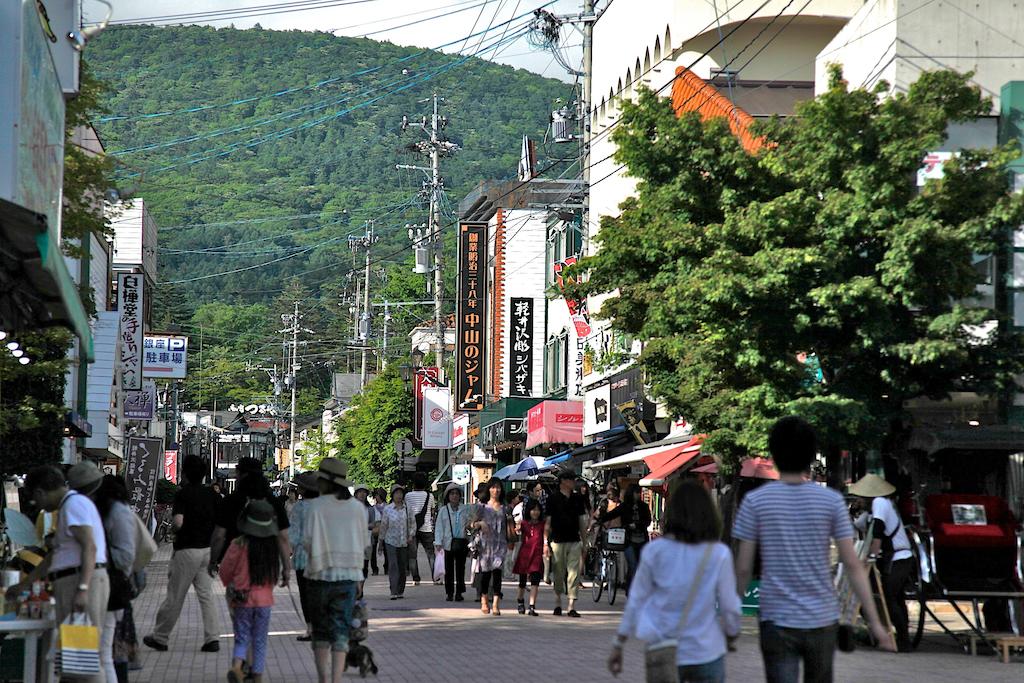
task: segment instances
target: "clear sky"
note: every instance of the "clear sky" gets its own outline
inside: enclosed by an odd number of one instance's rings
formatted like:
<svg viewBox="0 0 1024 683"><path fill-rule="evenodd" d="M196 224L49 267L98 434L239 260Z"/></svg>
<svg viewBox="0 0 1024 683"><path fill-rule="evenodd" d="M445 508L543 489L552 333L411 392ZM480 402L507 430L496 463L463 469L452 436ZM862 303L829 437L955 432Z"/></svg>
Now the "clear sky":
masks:
<svg viewBox="0 0 1024 683"><path fill-rule="evenodd" d="M136 0L109 0L113 7L112 23L193 24L245 28L258 24L265 29L327 31L346 36L361 36L373 32L372 39L428 48L448 43L530 12L549 0L151 0L143 3ZM522 38L495 51L487 51L482 57L567 81L574 80L554 59L550 51L533 48ZM579 32L568 27L563 30L562 41L569 64L579 67L582 37ZM475 52L481 37L487 43L498 40L506 27L501 25L482 36L445 48L446 52ZM94 0L84 0L85 22L100 21L106 14L106 7ZM547 8L558 14L578 13L582 5L581 0L556 0ZM506 26L516 28L523 19Z"/></svg>

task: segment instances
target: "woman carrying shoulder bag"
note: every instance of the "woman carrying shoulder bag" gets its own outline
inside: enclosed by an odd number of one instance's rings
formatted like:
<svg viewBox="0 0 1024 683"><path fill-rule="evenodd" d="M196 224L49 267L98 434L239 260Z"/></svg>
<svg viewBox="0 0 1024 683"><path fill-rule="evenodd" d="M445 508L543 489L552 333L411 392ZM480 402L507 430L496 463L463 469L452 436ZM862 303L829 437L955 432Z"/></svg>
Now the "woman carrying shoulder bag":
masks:
<svg viewBox="0 0 1024 683"><path fill-rule="evenodd" d="M470 512L467 506L462 504L462 491L459 485L452 483L447 486L443 499L445 503L439 512L435 524L434 534L435 554L444 551L444 565L445 569L444 580L446 601L463 601L466 589L465 578L466 560L469 552L466 528L470 521Z"/></svg>
<svg viewBox="0 0 1024 683"><path fill-rule="evenodd" d="M671 495L666 512L665 536L646 544L607 666L616 677L623 669L623 645L630 635L646 642L646 681L660 683L688 682L719 683L725 680L725 656L728 640L737 637L740 631L741 604L737 593L732 553L721 541L722 522L708 492L697 482L686 481Z"/></svg>

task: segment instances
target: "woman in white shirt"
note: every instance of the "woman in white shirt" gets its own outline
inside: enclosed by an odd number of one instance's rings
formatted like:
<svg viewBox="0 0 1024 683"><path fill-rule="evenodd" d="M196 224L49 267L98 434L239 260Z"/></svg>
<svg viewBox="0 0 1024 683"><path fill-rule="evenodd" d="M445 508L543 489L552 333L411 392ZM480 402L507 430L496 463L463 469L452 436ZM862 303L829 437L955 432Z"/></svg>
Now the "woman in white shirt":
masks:
<svg viewBox="0 0 1024 683"><path fill-rule="evenodd" d="M410 554L410 548L415 548L416 538L415 514L411 512L405 502L405 488L396 483L392 488L391 495L392 503L386 506L381 520L380 537L385 544L385 548L391 594L390 599L395 600L403 598L406 585Z"/></svg>
<svg viewBox="0 0 1024 683"><path fill-rule="evenodd" d="M631 634L646 643L650 652L655 646L676 645L676 663L680 681L724 682L727 639L738 637L740 630L741 603L737 592L732 553L720 540L722 527L721 519L706 489L693 480L682 483L672 494L666 510L665 535L647 544L632 584L629 597L608 664L613 675L620 673L623 665L622 646Z"/></svg>

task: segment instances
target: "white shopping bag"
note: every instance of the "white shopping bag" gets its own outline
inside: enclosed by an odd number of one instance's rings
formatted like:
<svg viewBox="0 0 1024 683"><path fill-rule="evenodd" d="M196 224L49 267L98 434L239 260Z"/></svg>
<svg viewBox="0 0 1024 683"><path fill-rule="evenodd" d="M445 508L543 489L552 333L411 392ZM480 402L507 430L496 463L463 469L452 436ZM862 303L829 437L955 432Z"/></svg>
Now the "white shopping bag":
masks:
<svg viewBox="0 0 1024 683"><path fill-rule="evenodd" d="M434 563L434 571L433 575L436 581L443 578L445 574L445 551L442 549L437 551Z"/></svg>

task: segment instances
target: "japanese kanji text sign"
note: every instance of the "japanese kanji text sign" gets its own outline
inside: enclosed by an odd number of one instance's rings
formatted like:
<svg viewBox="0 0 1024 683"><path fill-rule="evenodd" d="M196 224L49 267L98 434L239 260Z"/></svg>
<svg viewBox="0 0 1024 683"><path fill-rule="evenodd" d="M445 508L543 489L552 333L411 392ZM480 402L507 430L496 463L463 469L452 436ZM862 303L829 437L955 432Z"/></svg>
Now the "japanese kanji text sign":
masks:
<svg viewBox="0 0 1024 683"><path fill-rule="evenodd" d="M141 390L143 370L143 315L144 279L141 274L123 273L118 275L118 285L117 298L118 302L120 354L122 390Z"/></svg>
<svg viewBox="0 0 1024 683"><path fill-rule="evenodd" d="M152 518L157 477L162 473L165 458L162 439L152 438L129 437L127 441L124 477L128 488L130 505L143 521L148 522Z"/></svg>
<svg viewBox="0 0 1024 683"><path fill-rule="evenodd" d="M144 352L143 377L151 378L185 379L187 370L187 358L188 338L181 336L159 335L150 335L145 335L143 348Z"/></svg>
<svg viewBox="0 0 1024 683"><path fill-rule="evenodd" d="M510 384L509 395L515 397L529 397L533 395L533 351L534 299L513 297L511 301L510 349Z"/></svg>
<svg viewBox="0 0 1024 683"><path fill-rule="evenodd" d="M455 410L462 412L481 411L485 406L486 385L485 340L485 331L487 276L488 271L486 241L487 223L460 223L459 236L459 258L456 363L456 383Z"/></svg>

